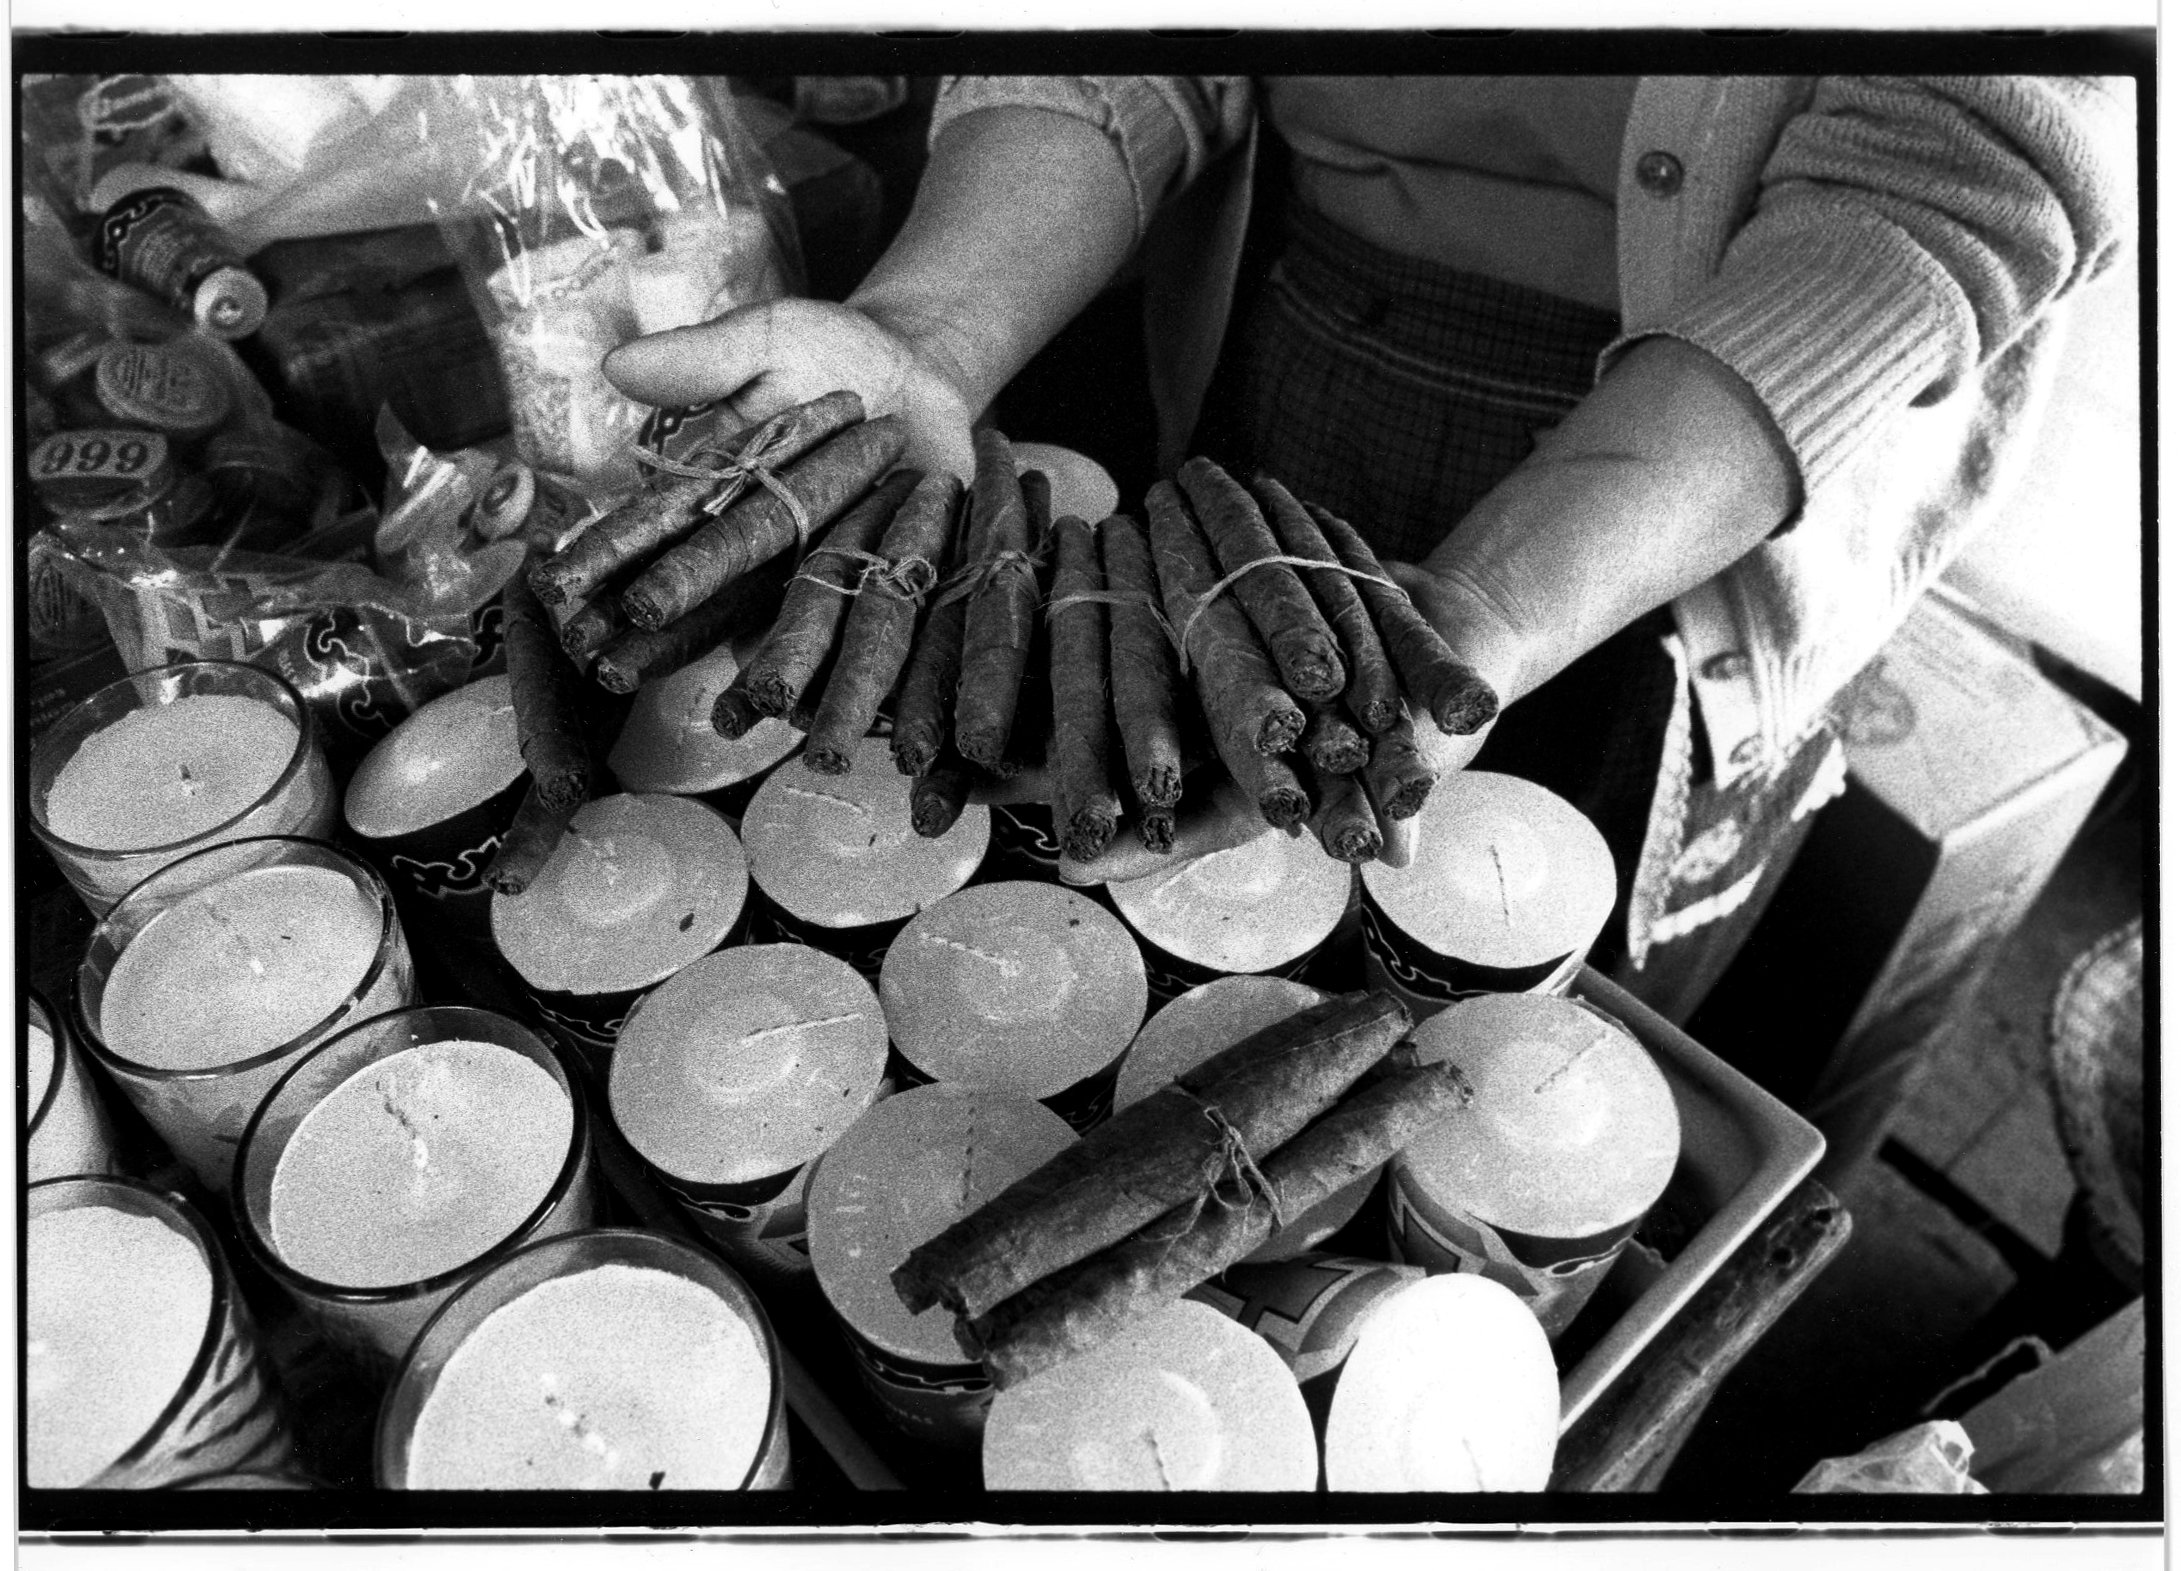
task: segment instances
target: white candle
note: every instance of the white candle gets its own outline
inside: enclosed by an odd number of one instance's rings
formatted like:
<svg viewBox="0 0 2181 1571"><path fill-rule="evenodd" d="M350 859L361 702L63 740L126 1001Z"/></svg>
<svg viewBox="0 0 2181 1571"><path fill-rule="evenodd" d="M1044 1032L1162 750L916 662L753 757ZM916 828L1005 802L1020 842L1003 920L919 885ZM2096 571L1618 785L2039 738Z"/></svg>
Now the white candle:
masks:
<svg viewBox="0 0 2181 1571"><path fill-rule="evenodd" d="M442 822L501 793L523 773L508 677L501 675L478 680L424 704L375 745L359 765L347 788L343 809L349 826L361 837L379 839L408 834Z"/></svg>
<svg viewBox="0 0 2181 1571"><path fill-rule="evenodd" d="M134 1065L166 1070L205 1070L247 1059L291 1042L332 1013L361 986L380 948L384 916L379 904L347 876L320 866L275 866L249 870L189 896L151 920L122 951L107 980L99 1008L99 1033L109 1051Z"/></svg>
<svg viewBox="0 0 2181 1571"><path fill-rule="evenodd" d="M296 724L269 705L240 695L198 694L128 711L112 724L90 735L57 773L44 801L44 822L53 835L73 845L105 852L135 851L192 841L244 814L271 790L294 756L298 738Z"/></svg>
<svg viewBox="0 0 2181 1571"><path fill-rule="evenodd" d="M893 766L887 738L867 737L858 742L848 775L819 776L798 765L776 771L759 786L742 821L753 877L765 895L799 920L827 928L848 929L899 920L960 890L981 863L990 836L989 809L971 804L945 835L929 840L914 834L910 814L911 781Z"/></svg>
<svg viewBox="0 0 2181 1571"><path fill-rule="evenodd" d="M1204 1304L1180 1301L1135 1322L1122 1336L996 1395L982 1441L986 1487L997 1490L1306 1491L1316 1487L1319 1453L1311 1419L1292 1372L1265 1341Z"/></svg>
<svg viewBox="0 0 2181 1571"><path fill-rule="evenodd" d="M212 1310L213 1278L195 1244L164 1222L102 1205L81 1205L34 1216L27 1229L25 1348L28 1482L35 1487L80 1488L145 1436L182 1386L206 1337Z"/></svg>
<svg viewBox="0 0 2181 1571"><path fill-rule="evenodd" d="M676 796L623 794L587 802L578 812L540 874L521 896L494 895L491 910L492 931L501 952L534 988L598 995L650 987L721 944L741 913L749 879L742 847L724 819L702 803Z"/></svg>
<svg viewBox="0 0 2181 1571"><path fill-rule="evenodd" d="M1236 847L1215 851L1174 868L1109 886L1115 905L1135 932L1173 956L1218 973L1262 972L1301 958L1329 936L1346 909L1353 877L1348 866L1325 855L1312 837L1266 832Z"/></svg>
<svg viewBox="0 0 2181 1571"><path fill-rule="evenodd" d="M703 1184L745 1184L787 1173L823 1153L857 1119L876 1095L886 1061L888 1032L870 984L845 962L798 944L732 947L694 962L645 997L617 1040L610 1069L609 1098L615 1123L642 1157L672 1176Z"/></svg>
<svg viewBox="0 0 2181 1571"><path fill-rule="evenodd" d="M421 1045L382 1059L351 1076L301 1119L283 1150L273 1175L269 1210L271 1242L283 1263L318 1282L349 1288L383 1288L428 1280L468 1263L510 1238L549 1193L569 1151L574 1119L569 1098L553 1077L526 1057L490 1042L454 1040Z"/></svg>
<svg viewBox="0 0 2181 1571"><path fill-rule="evenodd" d="M1546 1335L1517 1296L1484 1277L1463 1274L1431 1277L1398 1290L1372 1309L1337 1380L1325 1432L1325 1470L1328 1489L1361 1491L1538 1491L1548 1483L1557 1440L1559 1412L1558 1376Z"/></svg>
<svg viewBox="0 0 2181 1571"><path fill-rule="evenodd" d="M767 1434L773 1377L767 1350L748 1320L715 1293L674 1273L616 1263L544 1281L491 1313L451 1355L419 1411L410 1441L405 1485L412 1489L733 1489L741 1487Z"/></svg>
<svg viewBox="0 0 2181 1571"><path fill-rule="evenodd" d="M765 717L740 739L723 738L710 723L714 703L741 669L733 647L724 645L665 677L645 682L638 690L628 717L608 756L608 767L626 791L707 794L752 777L782 760L800 744L801 735L780 718Z"/></svg>
<svg viewBox="0 0 2181 1571"><path fill-rule="evenodd" d="M1051 444L1031 442L1013 443L1013 452L1018 474L1035 470L1045 474L1051 487L1051 510L1054 517L1074 516L1096 525L1118 508L1119 492L1109 473L1096 461L1080 453Z"/></svg>
<svg viewBox="0 0 2181 1571"><path fill-rule="evenodd" d="M933 1080L989 1086L1037 1098L1051 1097L1115 1062L1142 1023L1148 993L1142 959L1126 930L1104 907L1077 891L1042 882L1011 881L968 887L915 916L888 948L881 974L880 995L897 1049Z"/></svg>

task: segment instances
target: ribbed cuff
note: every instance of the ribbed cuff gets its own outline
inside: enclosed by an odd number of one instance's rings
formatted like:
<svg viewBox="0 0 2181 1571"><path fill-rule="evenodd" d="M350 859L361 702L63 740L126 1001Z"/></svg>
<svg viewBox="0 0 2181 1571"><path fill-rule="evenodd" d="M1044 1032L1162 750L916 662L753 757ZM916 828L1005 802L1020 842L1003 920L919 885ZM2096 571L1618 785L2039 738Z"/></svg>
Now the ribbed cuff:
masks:
<svg viewBox="0 0 2181 1571"><path fill-rule="evenodd" d="M1614 342L1601 357L1601 372L1638 340L1664 333L1709 352L1741 376L1772 415L1799 466L1802 496L1809 497L1892 416L1925 395L1943 392L1975 365L1978 338L1968 300L1905 233L1876 215L1859 214L1844 222L1835 209L1819 221L1761 220L1734 246L1720 275L1685 299L1666 318Z"/></svg>

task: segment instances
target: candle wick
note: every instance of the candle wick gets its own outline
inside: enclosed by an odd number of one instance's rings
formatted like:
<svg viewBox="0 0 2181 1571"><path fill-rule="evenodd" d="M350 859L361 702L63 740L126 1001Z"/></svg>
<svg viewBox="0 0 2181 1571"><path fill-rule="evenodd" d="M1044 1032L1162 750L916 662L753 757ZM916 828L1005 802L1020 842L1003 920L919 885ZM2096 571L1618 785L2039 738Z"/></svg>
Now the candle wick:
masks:
<svg viewBox="0 0 2181 1571"><path fill-rule="evenodd" d="M263 983L267 978L263 964L231 919L208 893L203 898L203 910L224 941L236 950L256 981Z"/></svg>
<svg viewBox="0 0 2181 1571"><path fill-rule="evenodd" d="M421 1133L403 1109L397 1104L394 1085L387 1081L380 1081L379 1088L384 1109L402 1128L411 1142L411 1159L413 1168L421 1173L429 1165L429 1148Z"/></svg>
<svg viewBox="0 0 2181 1571"><path fill-rule="evenodd" d="M795 785L784 785L783 789L786 794L814 800L825 801L847 809L867 819L871 817L871 809L864 804L839 795L821 790L815 790Z"/></svg>
<svg viewBox="0 0 2181 1571"><path fill-rule="evenodd" d="M1496 842L1489 842L1488 849L1495 869L1504 923L1510 929L1513 925L1510 899L1501 856Z"/></svg>
<svg viewBox="0 0 2181 1571"><path fill-rule="evenodd" d="M193 798L202 789L186 764L177 764L181 788L185 796Z"/></svg>
<svg viewBox="0 0 2181 1571"><path fill-rule="evenodd" d="M1148 1444L1158 1475L1162 1490L1172 1491L1175 1487L1164 1458L1155 1427L1147 1426L1140 1431L1140 1437Z"/></svg>
<svg viewBox="0 0 2181 1571"><path fill-rule="evenodd" d="M864 1018L864 1014L860 1011L826 1017L793 1021L744 1033L737 1043L738 1047L762 1041L780 1034L855 1022Z"/></svg>
<svg viewBox="0 0 2181 1571"><path fill-rule="evenodd" d="M1590 1042L1569 1057L1556 1069L1533 1088L1533 1094L1541 1094L1565 1074L1586 1055L1604 1043L1604 1037L1594 1037Z"/></svg>
<svg viewBox="0 0 2181 1571"><path fill-rule="evenodd" d="M1012 978L1019 974L1021 962L1012 956L990 952L940 934L925 931L920 935L924 940L982 960L998 968L1003 976Z"/></svg>

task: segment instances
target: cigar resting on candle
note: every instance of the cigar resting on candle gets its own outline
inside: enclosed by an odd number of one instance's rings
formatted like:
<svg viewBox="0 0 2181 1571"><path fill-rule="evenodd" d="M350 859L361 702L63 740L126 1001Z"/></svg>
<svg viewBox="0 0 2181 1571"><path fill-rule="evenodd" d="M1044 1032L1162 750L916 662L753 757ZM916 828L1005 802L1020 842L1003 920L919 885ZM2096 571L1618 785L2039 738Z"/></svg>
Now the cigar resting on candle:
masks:
<svg viewBox="0 0 2181 1571"><path fill-rule="evenodd" d="M1363 773L1364 782L1377 809L1389 820L1409 819L1421 811L1436 781L1436 773L1416 744L1413 726L1405 712L1371 741L1371 755Z"/></svg>
<svg viewBox="0 0 2181 1571"><path fill-rule="evenodd" d="M903 1305L916 1313L942 1302L962 1316L980 1316L1033 1282L1117 1242L1172 1208L1201 1196L1232 1167L1260 1161L1332 1104L1400 1039L1411 1023L1406 1008L1389 996L1357 993L1299 1012L1215 1056L1169 1086L1111 1117L1057 1157L911 1253L890 1277Z"/></svg>
<svg viewBox="0 0 2181 1571"><path fill-rule="evenodd" d="M910 796L911 824L917 836L934 840L945 835L959 819L979 775L948 743L943 746L936 759L914 778Z"/></svg>
<svg viewBox="0 0 2181 1571"><path fill-rule="evenodd" d="M1351 713L1371 735L1382 731L1403 713L1400 686L1377 627L1355 581L1343 572L1302 569L1298 572L1339 640L1349 673L1344 698ZM1309 513L1278 481L1259 473L1250 483L1284 554L1321 561L1337 568L1340 560Z"/></svg>
<svg viewBox="0 0 2181 1571"><path fill-rule="evenodd" d="M484 878L492 892L512 896L522 894L542 871L581 803L557 807L548 804L533 780L522 801Z"/></svg>
<svg viewBox="0 0 2181 1571"><path fill-rule="evenodd" d="M550 615L531 589L526 573L518 573L508 580L503 593L506 656L520 750L536 789L551 808L571 811L591 794L592 762L583 726L578 672L564 651Z"/></svg>
<svg viewBox="0 0 2181 1571"><path fill-rule="evenodd" d="M1309 824L1328 855L1354 865L1375 859L1385 843L1377 815L1359 777L1352 775L1320 775L1317 782L1320 795L1319 805Z"/></svg>
<svg viewBox="0 0 2181 1571"><path fill-rule="evenodd" d="M1115 513L1097 528L1108 591L1140 599L1114 602L1108 620L1108 665L1115 725L1139 809L1139 832L1147 848L1160 853L1172 851L1174 810L1182 792L1183 758L1177 714L1180 678L1174 650L1160 624L1158 583L1144 526L1129 516Z"/></svg>
<svg viewBox="0 0 2181 1571"><path fill-rule="evenodd" d="M970 497L967 569L980 575L970 581L954 719L955 744L964 757L993 773L1012 776L1017 766L1008 744L1017 727L1016 711L1034 639L1041 577L1035 554L1042 550L1049 521L1050 488L1041 472L1019 476L1007 438L988 428L975 434L976 463Z"/></svg>
<svg viewBox="0 0 2181 1571"><path fill-rule="evenodd" d="M1109 763L1111 724L1109 689L1107 607L1091 599L1063 605L1070 596L1101 594L1105 589L1097 539L1090 525L1077 517L1062 517L1054 526L1055 562L1049 623L1052 722L1048 755L1054 825L1068 859L1091 862L1110 845L1120 816L1120 801L1111 784Z"/></svg>
<svg viewBox="0 0 2181 1571"><path fill-rule="evenodd" d="M1471 1091L1460 1072L1443 1063L1404 1066L1370 1081L1254 1166L1223 1172L1217 1184L1111 1247L1045 1277L956 1329L964 1350L981 1359L996 1388L1005 1389L1115 1336L1134 1319L1165 1305L1260 1247L1284 1217L1297 1216L1385 1162L1416 1135L1467 1106Z"/></svg>

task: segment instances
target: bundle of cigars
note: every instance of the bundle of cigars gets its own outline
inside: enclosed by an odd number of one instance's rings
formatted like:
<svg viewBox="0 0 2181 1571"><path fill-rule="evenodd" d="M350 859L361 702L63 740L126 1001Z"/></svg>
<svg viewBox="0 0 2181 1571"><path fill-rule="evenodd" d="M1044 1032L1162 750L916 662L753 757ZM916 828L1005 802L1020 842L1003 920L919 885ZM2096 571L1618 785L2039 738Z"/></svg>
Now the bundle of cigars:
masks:
<svg viewBox="0 0 2181 1571"><path fill-rule="evenodd" d="M1419 812L1436 778L1416 738L1412 712L1451 735L1474 734L1498 712L1493 689L1457 657L1349 524L1260 475L1245 486L1203 457L1150 488L1143 519L1054 517L1045 475L1019 473L1008 439L990 428L976 433L973 482L901 467L908 431L896 416L867 417L856 394L835 391L747 428L691 462L659 463L653 482L554 550L540 543L506 594L506 648L523 752L534 782L488 879L516 894L542 865L596 773L582 716L584 675L617 694L763 628L758 648L717 701L711 723L731 740L771 716L806 732L803 765L820 774L846 773L856 744L890 710L893 762L911 778L917 832L944 835L978 787L1042 764L1056 833L1068 859L1094 861L1121 829L1125 787L1136 831L1152 852L1171 851L1187 767L1214 758L1272 825L1295 835L1307 824L1331 856L1359 864L1381 851L1386 825Z"/></svg>

